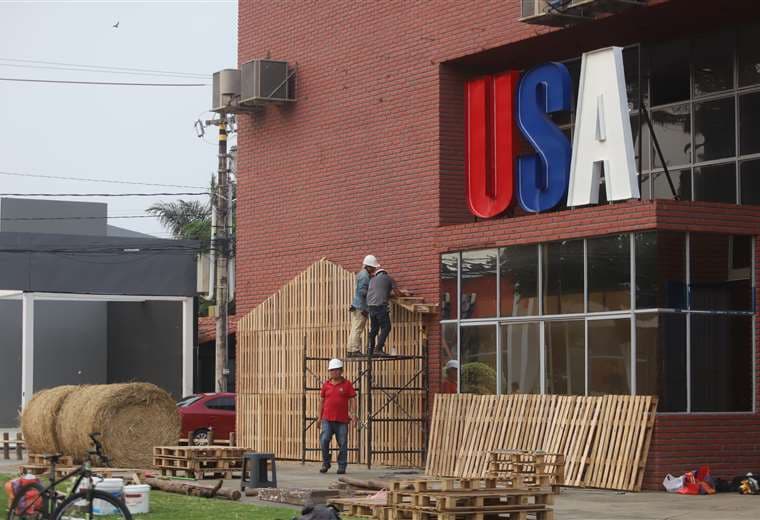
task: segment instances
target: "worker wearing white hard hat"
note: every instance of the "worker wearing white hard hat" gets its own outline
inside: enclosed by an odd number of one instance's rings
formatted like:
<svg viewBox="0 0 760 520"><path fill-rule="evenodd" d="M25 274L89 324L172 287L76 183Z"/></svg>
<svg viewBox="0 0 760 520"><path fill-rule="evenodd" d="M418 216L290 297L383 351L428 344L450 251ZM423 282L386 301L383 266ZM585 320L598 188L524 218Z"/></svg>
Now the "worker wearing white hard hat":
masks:
<svg viewBox="0 0 760 520"><path fill-rule="evenodd" d="M338 463L338 474L345 474L348 458L348 426L351 420L356 418L354 413L356 392L351 382L343 376L343 363L339 358L334 358L329 361L328 368L330 378L322 385L319 415L322 428L320 439L323 463L320 472L325 473L331 468L330 444L334 435L339 446Z"/></svg>
<svg viewBox="0 0 760 520"><path fill-rule="evenodd" d="M364 257L362 268L356 277L355 293L349 310L351 315L351 331L349 337L347 352L347 357L362 356L362 335L366 327L368 317L367 294L371 277L380 265L377 259L374 255L368 255Z"/></svg>
<svg viewBox="0 0 760 520"><path fill-rule="evenodd" d="M451 359L447 362L444 368L444 379L441 386L442 393L457 393L458 387L459 371L460 365L458 360Z"/></svg>

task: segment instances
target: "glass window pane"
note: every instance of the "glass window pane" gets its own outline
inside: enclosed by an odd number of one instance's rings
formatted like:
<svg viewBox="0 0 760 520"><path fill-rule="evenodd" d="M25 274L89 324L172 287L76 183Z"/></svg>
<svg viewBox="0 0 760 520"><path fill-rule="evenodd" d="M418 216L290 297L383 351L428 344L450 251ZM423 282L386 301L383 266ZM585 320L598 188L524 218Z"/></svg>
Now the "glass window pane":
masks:
<svg viewBox="0 0 760 520"><path fill-rule="evenodd" d="M653 231L634 234L636 262L636 309L657 308L667 308L682 309L686 307L686 237L684 233L664 231Z"/></svg>
<svg viewBox="0 0 760 520"><path fill-rule="evenodd" d="M459 253L441 254L441 320L452 319L458 318L458 306L457 283L459 256Z"/></svg>
<svg viewBox="0 0 760 520"><path fill-rule="evenodd" d="M739 114L740 128L739 132L740 140L740 153L744 155L756 153L760 153L760 92L753 93L740 96L739 101Z"/></svg>
<svg viewBox="0 0 760 520"><path fill-rule="evenodd" d="M644 138L643 142L641 144L642 158L641 170L646 171L650 169L649 156L649 147L651 146L649 140L649 131L647 125L644 123L641 130ZM634 151L637 169L639 168L639 115L631 115L631 125L634 147Z"/></svg>
<svg viewBox="0 0 760 520"><path fill-rule="evenodd" d="M497 254L495 249L488 250L462 252L461 283L462 287L461 308L461 319L489 317L495 317L497 308L496 303L496 272Z"/></svg>
<svg viewBox="0 0 760 520"><path fill-rule="evenodd" d="M501 317L539 315L538 302L538 245L533 245L507 247L500 250L500 283Z"/></svg>
<svg viewBox="0 0 760 520"><path fill-rule="evenodd" d="M694 104L694 144L697 162L719 159L735 156L735 124L734 97Z"/></svg>
<svg viewBox="0 0 760 520"><path fill-rule="evenodd" d="M637 395L654 395L659 398L658 412L683 412L687 410L686 379L687 375L686 356L686 314L675 314L662 313L636 315L636 347Z"/></svg>
<svg viewBox="0 0 760 520"><path fill-rule="evenodd" d="M691 125L689 104L684 104L656 110L651 113L654 134L657 139L667 166L691 164ZM653 141L652 146L652 168L663 168Z"/></svg>
<svg viewBox="0 0 760 520"><path fill-rule="evenodd" d="M496 363L496 325L486 325L484 326L469 326L461 327L460 335L461 339L461 375L460 388L462 393L485 394L496 394L497 390Z"/></svg>
<svg viewBox="0 0 760 520"><path fill-rule="evenodd" d="M536 394L540 393L540 343L539 322L529 323L509 324L501 326L501 340L502 358L501 362L502 378L502 393L525 393Z"/></svg>
<svg viewBox="0 0 760 520"><path fill-rule="evenodd" d="M695 412L724 412L751 411L753 390L752 375L752 320L751 316L691 314L691 409Z"/></svg>
<svg viewBox="0 0 760 520"><path fill-rule="evenodd" d="M760 204L760 160L745 161L740 164L741 200L743 204Z"/></svg>
<svg viewBox="0 0 760 520"><path fill-rule="evenodd" d="M545 326L546 360L546 393L552 394L585 395L585 326L582 320L572 321L546 321Z"/></svg>
<svg viewBox="0 0 760 520"><path fill-rule="evenodd" d="M757 40L760 29L760 24L755 25L750 25L740 28L738 35L738 48L739 86L746 86L760 83L760 47Z"/></svg>
<svg viewBox="0 0 760 520"><path fill-rule="evenodd" d="M626 48L623 51L624 73L626 86L629 110L634 110L638 108L639 100L639 46Z"/></svg>
<svg viewBox="0 0 760 520"><path fill-rule="evenodd" d="M543 245L543 282L544 314L557 314L580 313L584 312L584 274L583 241L579 240L548 243Z"/></svg>
<svg viewBox="0 0 760 520"><path fill-rule="evenodd" d="M689 45L688 41L682 40L655 45L648 49L651 62L651 87L651 105L656 106L690 99L690 86Z"/></svg>
<svg viewBox="0 0 760 520"><path fill-rule="evenodd" d="M587 239L588 287L588 312L598 312L630 309L630 235L626 234Z"/></svg>
<svg viewBox="0 0 760 520"><path fill-rule="evenodd" d="M673 193L665 171L645 175L642 181L642 198L661 199L674 200ZM687 169L682 170L669 170L670 178L678 200L691 200L691 172Z"/></svg>
<svg viewBox="0 0 760 520"><path fill-rule="evenodd" d="M700 167L695 168L693 177L694 187L694 200L701 201L732 203L736 203L736 166L733 162L728 164Z"/></svg>
<svg viewBox="0 0 760 520"><path fill-rule="evenodd" d="M441 393L457 393L458 389L459 371L457 348L457 335L458 323L445 323L441 325L441 364L442 374Z"/></svg>
<svg viewBox="0 0 760 520"><path fill-rule="evenodd" d="M589 395L618 394L630 394L632 377L630 357L631 350L630 335L630 319L611 319L607 320L588 320L588 359L589 381Z"/></svg>
<svg viewBox="0 0 760 520"><path fill-rule="evenodd" d="M690 289L692 309L701 310L752 310L752 295L750 275L749 269L736 270L731 268L732 256L730 252L733 241L730 235L726 235L702 233L691 233L690 238L690 250L691 282Z"/></svg>
<svg viewBox="0 0 760 520"><path fill-rule="evenodd" d="M733 57L735 41L734 32L724 32L698 37L694 40L692 52L692 61L694 69L694 95L697 96L709 93L727 90L733 88Z"/></svg>

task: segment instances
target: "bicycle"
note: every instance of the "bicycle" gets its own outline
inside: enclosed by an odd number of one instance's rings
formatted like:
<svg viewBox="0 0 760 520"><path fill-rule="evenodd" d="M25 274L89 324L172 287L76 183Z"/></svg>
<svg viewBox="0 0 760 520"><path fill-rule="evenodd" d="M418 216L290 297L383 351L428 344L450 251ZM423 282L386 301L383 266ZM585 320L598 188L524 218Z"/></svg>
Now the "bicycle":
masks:
<svg viewBox="0 0 760 520"><path fill-rule="evenodd" d="M7 520L91 520L97 516L98 519L117 519L132 520L132 516L123 501L108 493L95 489L92 467L93 457L97 457L104 466L108 467L110 463L98 439L99 433L90 433L94 448L89 450L87 458L83 464L60 479L56 479L56 466L63 455L59 454L44 455L44 459L50 461L49 484L46 488L40 483L27 484L19 490L9 508ZM69 495L57 493L56 486L73 477L77 477ZM31 503L20 505L25 496ZM80 490L80 485L85 481L88 485ZM26 493L31 493L34 498L29 499ZM107 510L111 512L104 515Z"/></svg>

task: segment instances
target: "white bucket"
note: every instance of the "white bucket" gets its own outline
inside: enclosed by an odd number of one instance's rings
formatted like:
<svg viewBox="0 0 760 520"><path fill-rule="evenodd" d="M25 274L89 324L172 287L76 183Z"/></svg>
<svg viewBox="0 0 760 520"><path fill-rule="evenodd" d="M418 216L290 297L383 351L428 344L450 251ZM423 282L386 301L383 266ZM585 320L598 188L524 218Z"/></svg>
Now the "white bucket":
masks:
<svg viewBox="0 0 760 520"><path fill-rule="evenodd" d="M124 487L124 497L128 510L133 514L150 513L150 491L151 489L149 485L128 485Z"/></svg>
<svg viewBox="0 0 760 520"><path fill-rule="evenodd" d="M124 487L124 480L120 478L107 478L93 477L93 481L95 485L95 489L112 495L119 500L123 499ZM93 513L98 516L112 515L118 512L110 503L97 499L93 503ZM88 481L83 481L80 487L84 489L88 488Z"/></svg>

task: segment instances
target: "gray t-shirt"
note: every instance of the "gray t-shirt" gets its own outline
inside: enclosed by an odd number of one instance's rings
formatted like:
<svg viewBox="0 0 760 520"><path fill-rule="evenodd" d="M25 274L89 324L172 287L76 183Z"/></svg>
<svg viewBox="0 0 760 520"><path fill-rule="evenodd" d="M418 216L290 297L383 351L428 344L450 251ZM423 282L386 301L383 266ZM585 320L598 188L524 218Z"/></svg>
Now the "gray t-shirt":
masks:
<svg viewBox="0 0 760 520"><path fill-rule="evenodd" d="M367 306L377 306L386 305L389 301L393 289L396 289L396 283L388 273L384 271L379 271L371 278L367 295Z"/></svg>

